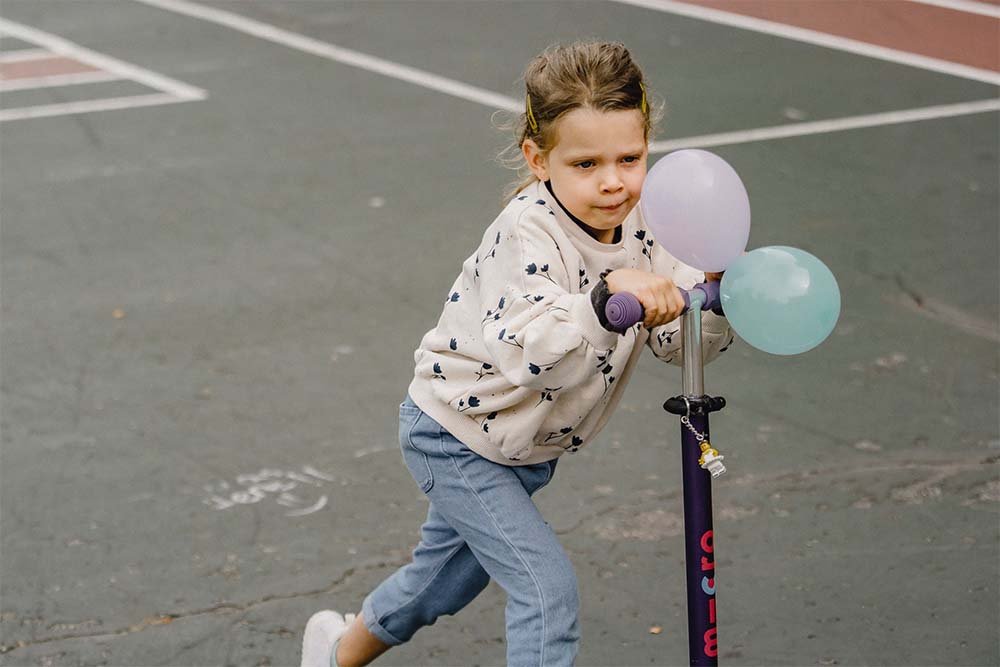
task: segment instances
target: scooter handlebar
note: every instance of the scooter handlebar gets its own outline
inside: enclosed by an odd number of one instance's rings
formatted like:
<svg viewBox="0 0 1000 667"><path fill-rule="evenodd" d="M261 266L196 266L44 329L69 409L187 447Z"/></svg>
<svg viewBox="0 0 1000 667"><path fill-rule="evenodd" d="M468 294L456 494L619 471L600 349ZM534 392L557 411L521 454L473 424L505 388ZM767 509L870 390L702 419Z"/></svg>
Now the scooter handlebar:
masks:
<svg viewBox="0 0 1000 667"><path fill-rule="evenodd" d="M622 332L644 319L644 310L640 302L633 294L626 292L620 292L611 296L608 300L605 307L605 314L610 324L618 331ZM719 281L708 281L695 286L690 290L679 289L685 301L685 307L682 314L690 310L692 298L699 303L701 310L711 310L717 314L723 315L720 298Z"/></svg>

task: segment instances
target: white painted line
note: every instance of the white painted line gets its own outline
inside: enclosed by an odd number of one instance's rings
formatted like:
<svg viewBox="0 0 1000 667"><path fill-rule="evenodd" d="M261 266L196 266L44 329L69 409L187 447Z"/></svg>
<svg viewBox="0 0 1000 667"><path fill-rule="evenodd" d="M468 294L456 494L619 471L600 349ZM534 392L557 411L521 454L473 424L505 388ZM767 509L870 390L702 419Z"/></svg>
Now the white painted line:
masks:
<svg viewBox="0 0 1000 667"><path fill-rule="evenodd" d="M111 98L17 108L0 110L0 122L94 112L101 111L117 110L177 103L191 101L169 93L154 93L146 95L137 95L115 98Z"/></svg>
<svg viewBox="0 0 1000 667"><path fill-rule="evenodd" d="M1000 85L1000 73L945 61L811 30L760 19L670 0L611 0L620 3L684 16L766 34L904 65L995 85Z"/></svg>
<svg viewBox="0 0 1000 667"><path fill-rule="evenodd" d="M514 111L522 110L523 102L500 94L428 72L318 40L233 13L181 0L135 0L144 4L217 24L268 41L355 67L414 84L486 106Z"/></svg>
<svg viewBox="0 0 1000 667"><path fill-rule="evenodd" d="M4 64L18 62L41 59L55 55L46 49L19 49L0 52L0 64Z"/></svg>
<svg viewBox="0 0 1000 667"><path fill-rule="evenodd" d="M186 101L206 99L207 95L206 91L145 69L87 49L55 35L4 19L0 18L0 31L19 39L45 47L57 54L67 56L101 69L113 72L123 78L131 79L150 87L171 94Z"/></svg>
<svg viewBox="0 0 1000 667"><path fill-rule="evenodd" d="M1000 100L995 99L865 115L829 120L801 123L716 134L689 137L673 140L654 142L650 144L650 153L662 153L685 148L703 148L811 135L958 116L996 111L1000 111Z"/></svg>
<svg viewBox="0 0 1000 667"><path fill-rule="evenodd" d="M104 71L88 72L31 77L27 77L7 80L0 80L0 92L62 86L104 82L122 79L119 75Z"/></svg>
<svg viewBox="0 0 1000 667"><path fill-rule="evenodd" d="M419 85L490 107L519 112L523 110L522 102L496 93L395 63L316 40L235 14L181 0L134 0L144 4L215 23L275 43ZM868 115L719 134L699 136L652 143L649 150L654 153L696 146L707 147L855 129L991 111L1000 109L1000 100L982 101ZM617 0L642 6L646 0ZM660 0L672 6L679 3ZM683 5L686 10L693 6Z"/></svg>
<svg viewBox="0 0 1000 667"><path fill-rule="evenodd" d="M981 15L996 18L1000 18L1000 7L983 2L977 2L973 0L911 0L909 1L936 6L962 12Z"/></svg>

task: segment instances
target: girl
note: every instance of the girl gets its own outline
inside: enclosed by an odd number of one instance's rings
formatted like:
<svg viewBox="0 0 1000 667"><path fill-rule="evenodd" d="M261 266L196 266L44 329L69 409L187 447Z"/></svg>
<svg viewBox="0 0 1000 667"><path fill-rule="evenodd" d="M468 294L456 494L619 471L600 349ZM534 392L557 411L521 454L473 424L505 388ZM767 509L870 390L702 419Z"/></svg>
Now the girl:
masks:
<svg viewBox="0 0 1000 667"><path fill-rule="evenodd" d="M412 562L395 572L366 597L358 615L321 611L308 621L303 642L303 667L362 666L444 614L458 613L494 579L506 591L507 664L515 667L572 665L578 648L578 591L573 565L530 497L551 480L559 457L591 443L613 412L644 345L663 361L680 363L679 317L684 302L675 284L690 289L704 275L678 262L653 240L636 207L646 172L647 148L655 121L640 70L622 43L580 42L546 49L525 69L526 103L514 135L531 177L517 187L454 283L436 327L425 335L415 353L415 374L400 410L400 440L404 460L431 505ZM645 307L645 320L620 334L609 327L603 310L610 293L631 291ZM706 363L731 342L727 320L709 312L703 313L703 349Z"/></svg>

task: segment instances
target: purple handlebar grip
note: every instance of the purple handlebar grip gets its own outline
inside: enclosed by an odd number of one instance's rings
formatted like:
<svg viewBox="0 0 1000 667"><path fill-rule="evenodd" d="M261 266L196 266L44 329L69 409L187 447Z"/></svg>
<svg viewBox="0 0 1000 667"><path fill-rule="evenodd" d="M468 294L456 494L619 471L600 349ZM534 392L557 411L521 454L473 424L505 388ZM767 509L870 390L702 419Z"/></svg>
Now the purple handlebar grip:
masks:
<svg viewBox="0 0 1000 667"><path fill-rule="evenodd" d="M720 291L720 282L716 281L707 281L694 286L691 291L680 290L685 302L685 313L690 307L690 292L697 290L701 292L704 296L702 306L702 310L711 310L717 314L722 315Z"/></svg>
<svg viewBox="0 0 1000 667"><path fill-rule="evenodd" d="M617 331L622 332L644 319L644 310L638 299L630 293L620 292L611 296L608 300L605 307L605 314L609 322ZM711 281L698 284L689 291L681 289L685 304L684 313L690 308L690 291L698 290L704 295L702 310L710 310L722 316L720 297L719 281Z"/></svg>
<svg viewBox="0 0 1000 667"><path fill-rule="evenodd" d="M606 303L605 312L608 322L620 332L624 331L644 319L644 310L638 299L630 293L620 292L611 296Z"/></svg>

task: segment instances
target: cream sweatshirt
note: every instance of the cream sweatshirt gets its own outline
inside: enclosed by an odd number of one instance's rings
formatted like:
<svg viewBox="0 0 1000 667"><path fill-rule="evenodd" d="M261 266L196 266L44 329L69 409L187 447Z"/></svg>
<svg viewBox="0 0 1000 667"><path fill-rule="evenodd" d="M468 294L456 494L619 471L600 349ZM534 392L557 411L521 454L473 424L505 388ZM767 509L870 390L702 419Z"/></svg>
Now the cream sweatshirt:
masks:
<svg viewBox="0 0 1000 667"><path fill-rule="evenodd" d="M678 261L653 239L636 205L624 221L619 242L604 244L585 233L560 205L543 182L536 182L515 196L487 229L477 250L465 262L446 299L437 326L426 333L414 355L416 369L408 392L415 403L459 440L483 457L504 465L528 465L550 460L589 444L608 421L645 345L662 361L682 365L680 319L647 331L640 323L620 334L603 327L590 295L601 276L620 268L639 269L670 277L678 287L689 289L704 279L704 274ZM702 314L703 357L706 364L730 346L734 339L726 319L707 311Z"/></svg>

